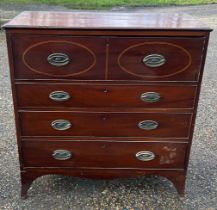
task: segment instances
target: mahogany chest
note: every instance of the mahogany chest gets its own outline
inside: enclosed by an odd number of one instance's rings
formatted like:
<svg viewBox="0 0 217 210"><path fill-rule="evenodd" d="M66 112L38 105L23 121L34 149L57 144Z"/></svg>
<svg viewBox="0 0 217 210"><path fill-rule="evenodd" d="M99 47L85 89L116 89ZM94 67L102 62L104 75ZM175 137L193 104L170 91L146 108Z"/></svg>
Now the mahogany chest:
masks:
<svg viewBox="0 0 217 210"><path fill-rule="evenodd" d="M205 59L209 36L211 29L200 23L187 14L145 13L122 13L76 12L71 13L57 12L23 12L8 23L3 26L6 31L17 134L17 140L20 162L22 188L21 193L22 197L26 197L27 192L33 180L40 176L48 174L58 174L90 178L105 179L143 176L148 175L158 175L166 177L173 183L179 193L183 194L196 114Z"/></svg>

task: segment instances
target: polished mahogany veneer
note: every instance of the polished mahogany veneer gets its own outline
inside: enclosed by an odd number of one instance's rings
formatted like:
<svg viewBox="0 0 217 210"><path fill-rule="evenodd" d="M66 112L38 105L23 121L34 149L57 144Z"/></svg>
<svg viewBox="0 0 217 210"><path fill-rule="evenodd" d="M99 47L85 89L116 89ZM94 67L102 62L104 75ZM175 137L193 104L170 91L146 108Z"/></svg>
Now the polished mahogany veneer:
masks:
<svg viewBox="0 0 217 210"><path fill-rule="evenodd" d="M148 38L127 38L115 38L110 40L110 57L108 79L120 79L136 80L169 81L173 80L180 81L197 81L199 73L197 68L200 68L202 62L201 57L204 45L205 37L195 38L196 39L182 37L182 38L177 37L173 38L160 37ZM164 65L159 65L158 67L152 68L149 66L144 64L143 60L146 55L150 55L155 54L163 55L165 59Z"/></svg>
<svg viewBox="0 0 217 210"><path fill-rule="evenodd" d="M16 68L15 77L22 79L28 78L32 79L37 78L64 78L87 79L98 80L104 78L104 72L102 71L105 67L105 58L104 54L105 50L106 40L102 38L88 37L75 37L71 36L67 37L47 36L38 36L18 35L12 39L14 47L14 55L17 59L15 61ZM47 60L49 55L54 52L61 52L61 53L69 56L69 61L68 65L61 66L61 71L59 66L51 65Z"/></svg>
<svg viewBox="0 0 217 210"><path fill-rule="evenodd" d="M82 141L84 142L76 141L52 141L41 140L37 141L25 141L23 144L23 150L24 164L28 167L79 167L83 167L120 168L124 168L128 167L135 168L151 168L155 167L160 168L178 168L182 169L184 162L186 151L187 144L181 143L167 143L163 142L159 143L137 142L106 142ZM151 151L156 154L155 160L148 162L138 161L135 157L137 152L144 148ZM61 162L58 160L54 159L52 155L56 148L63 148L69 151L73 151L71 153L72 158ZM41 154L40 156L37 154Z"/></svg>
<svg viewBox="0 0 217 210"><path fill-rule="evenodd" d="M47 107L54 107L81 108L88 107L95 108L106 107L139 108L178 108L176 107L193 109L196 97L197 85L175 85L171 84L167 85L142 84L138 85L134 84L129 85L123 84L112 84L84 83L80 84L70 83L48 83L44 84L34 83L20 83L16 84L18 105L21 108L32 108L36 107L40 108ZM145 93L156 92L159 94L160 100L153 103L144 100ZM56 94L56 90L64 92L68 94L68 100L62 101L57 101L52 99L52 95Z"/></svg>
<svg viewBox="0 0 217 210"><path fill-rule="evenodd" d="M100 137L104 136L113 137L126 137L130 136L135 137L168 137L181 137L179 138L189 137L189 130L191 122L192 115L190 114L152 113L138 113L124 112L120 113L98 112L51 112L30 112L25 112L19 112L21 122L20 125L21 135L24 136L96 136ZM55 129L52 127L52 123L59 119L63 119L69 122L70 126L66 129L62 130ZM153 129L143 129L139 127L139 123L151 120L157 123L157 128Z"/></svg>
<svg viewBox="0 0 217 210"><path fill-rule="evenodd" d="M34 12L23 12L6 24L3 28L11 28L40 29L81 29L110 29L127 30L131 29L148 30L174 30L207 31L211 29L196 19L189 15L184 13L135 13L113 12L52 12L36 11Z"/></svg>
<svg viewBox="0 0 217 210"><path fill-rule="evenodd" d="M23 12L4 26L6 30L16 125L21 174L21 195L25 198L31 184L37 177L48 174L58 174L90 178L103 179L124 178L148 175L157 175L164 176L171 180L180 194L184 193L185 180L191 146L202 77L209 37L211 29L205 26L187 14L137 13L68 12Z"/></svg>

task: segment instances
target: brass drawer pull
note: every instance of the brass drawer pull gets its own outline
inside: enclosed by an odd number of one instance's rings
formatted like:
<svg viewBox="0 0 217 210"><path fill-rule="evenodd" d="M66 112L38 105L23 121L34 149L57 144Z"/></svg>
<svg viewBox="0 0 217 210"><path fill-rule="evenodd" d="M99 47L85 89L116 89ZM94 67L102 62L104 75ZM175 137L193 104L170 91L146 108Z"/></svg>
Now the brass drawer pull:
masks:
<svg viewBox="0 0 217 210"><path fill-rule="evenodd" d="M152 54L145 56L143 59L143 63L147 66L152 68L159 67L165 64L166 60L164 56L159 54Z"/></svg>
<svg viewBox="0 0 217 210"><path fill-rule="evenodd" d="M49 94L49 98L55 101L61 102L62 101L67 101L71 97L69 93L62 91L54 91Z"/></svg>
<svg viewBox="0 0 217 210"><path fill-rule="evenodd" d="M139 151L141 152L137 152L136 155L135 155L138 160L143 161L150 161L154 159L155 159L155 154L153 152L149 151Z"/></svg>
<svg viewBox="0 0 217 210"><path fill-rule="evenodd" d="M70 159L72 155L70 151L66 150L58 149L60 150L55 150L52 155L54 159L59 160L66 160Z"/></svg>
<svg viewBox="0 0 217 210"><path fill-rule="evenodd" d="M158 126L158 122L151 120L146 120L139 122L138 125L139 128L145 130L153 130L157 128Z"/></svg>
<svg viewBox="0 0 217 210"><path fill-rule="evenodd" d="M58 130L66 130L70 128L71 128L71 124L70 121L66 120L59 119L57 120L52 121L51 125L53 129Z"/></svg>
<svg viewBox="0 0 217 210"><path fill-rule="evenodd" d="M140 100L147 102L152 102L150 103L154 102L158 102L159 101L161 97L159 93L153 92L148 92L141 94L140 98L142 99Z"/></svg>
<svg viewBox="0 0 217 210"><path fill-rule="evenodd" d="M47 58L47 60L51 65L56 66L63 66L67 65L70 61L70 60L69 56L63 53L52 53L54 54L50 54Z"/></svg>

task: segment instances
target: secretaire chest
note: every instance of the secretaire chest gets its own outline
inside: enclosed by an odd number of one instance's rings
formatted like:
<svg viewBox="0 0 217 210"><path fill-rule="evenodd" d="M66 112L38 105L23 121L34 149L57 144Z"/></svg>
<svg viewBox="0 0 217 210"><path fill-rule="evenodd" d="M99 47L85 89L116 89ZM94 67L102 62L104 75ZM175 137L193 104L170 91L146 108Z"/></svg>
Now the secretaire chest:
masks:
<svg viewBox="0 0 217 210"><path fill-rule="evenodd" d="M191 145L199 95L209 36L211 30L186 14L166 14L120 13L76 12L72 13L50 12L23 12L4 26L6 30L11 76L17 134L17 139L20 161L22 189L22 196L26 196L27 191L33 180L40 176L48 174L59 174L91 178L107 179L153 175L165 176L173 182L180 194L184 193L184 186Z"/></svg>

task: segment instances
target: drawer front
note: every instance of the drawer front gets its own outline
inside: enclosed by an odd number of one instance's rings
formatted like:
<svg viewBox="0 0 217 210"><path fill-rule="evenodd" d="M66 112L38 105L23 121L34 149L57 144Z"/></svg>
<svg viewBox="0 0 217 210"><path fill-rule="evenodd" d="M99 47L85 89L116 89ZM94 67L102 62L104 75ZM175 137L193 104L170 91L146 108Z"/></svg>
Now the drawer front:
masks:
<svg viewBox="0 0 217 210"><path fill-rule="evenodd" d="M87 136L110 137L174 137L188 137L191 120L191 114L168 114L162 113L158 114L154 113L104 113L94 112L90 113L82 112L83 113L75 112L38 112L31 111L27 112L20 112L21 126L21 132L22 136Z"/></svg>
<svg viewBox="0 0 217 210"><path fill-rule="evenodd" d="M146 143L114 142L96 142L92 141L82 142L44 141L40 140L38 141L24 141L22 142L24 166L27 167L47 166L52 167L96 167L111 168L115 167L122 168L183 168L186 151L186 144L180 143Z"/></svg>
<svg viewBox="0 0 217 210"><path fill-rule="evenodd" d="M196 86L166 85L92 85L88 84L78 85L66 83L67 84L38 84L21 84L17 85L18 103L19 107L32 107L36 106L39 107L129 107L152 108L193 108L194 104L196 90Z"/></svg>
<svg viewBox="0 0 217 210"><path fill-rule="evenodd" d="M105 39L101 38L87 37L53 36L16 35L12 38L15 70L15 77L19 79L32 78L54 78L63 78L86 79L104 79L105 57L104 55L105 51Z"/></svg>
<svg viewBox="0 0 217 210"><path fill-rule="evenodd" d="M176 38L167 38L163 37L159 38L116 38L110 39L110 49L109 72L108 79L131 80L163 81L197 81L201 66L204 43L205 38L182 38L184 37Z"/></svg>

